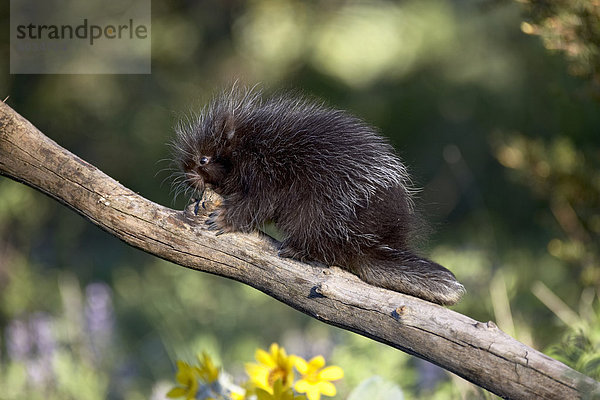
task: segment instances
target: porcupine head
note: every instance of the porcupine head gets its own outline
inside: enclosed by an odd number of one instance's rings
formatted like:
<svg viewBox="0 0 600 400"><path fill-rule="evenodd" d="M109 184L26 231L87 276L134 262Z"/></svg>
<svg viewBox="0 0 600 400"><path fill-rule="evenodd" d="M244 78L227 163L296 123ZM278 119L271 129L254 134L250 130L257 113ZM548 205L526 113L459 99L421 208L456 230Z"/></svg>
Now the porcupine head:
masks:
<svg viewBox="0 0 600 400"><path fill-rule="evenodd" d="M409 247L416 220L412 206L410 178L405 167L386 140L373 128L361 120L343 111L328 108L319 103L296 95L284 94L264 98L259 90L248 90L235 87L218 96L196 117L179 124L173 145L175 162L181 174L175 179L180 189L201 195L208 187L223 197L222 205L207 218L208 227L219 234L237 231L248 232L256 229L268 221L274 221L285 236L280 251L281 256L339 266L352 272L368 283L446 305L457 303L465 290L449 270L434 262L419 256Z"/></svg>

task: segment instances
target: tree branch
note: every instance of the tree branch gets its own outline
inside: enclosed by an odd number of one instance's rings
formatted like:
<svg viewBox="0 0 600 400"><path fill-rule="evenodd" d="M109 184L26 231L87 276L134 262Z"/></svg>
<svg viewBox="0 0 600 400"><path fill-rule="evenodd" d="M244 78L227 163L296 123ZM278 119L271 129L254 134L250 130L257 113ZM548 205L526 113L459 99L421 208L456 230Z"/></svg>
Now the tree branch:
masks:
<svg viewBox="0 0 600 400"><path fill-rule="evenodd" d="M517 341L503 332L492 322L482 323L440 306L402 294L370 286L351 274L339 269L306 264L278 257L275 242L258 234L230 234L216 237L214 233L204 229L204 217L197 217L189 212L176 211L154 203L138 195L49 139L7 105L0 102L0 174L24 183L49 195L125 242L144 251L183 266L233 279L249 285L319 320L363 335L434 363L502 397L518 399L568 399L600 394L600 383Z"/></svg>

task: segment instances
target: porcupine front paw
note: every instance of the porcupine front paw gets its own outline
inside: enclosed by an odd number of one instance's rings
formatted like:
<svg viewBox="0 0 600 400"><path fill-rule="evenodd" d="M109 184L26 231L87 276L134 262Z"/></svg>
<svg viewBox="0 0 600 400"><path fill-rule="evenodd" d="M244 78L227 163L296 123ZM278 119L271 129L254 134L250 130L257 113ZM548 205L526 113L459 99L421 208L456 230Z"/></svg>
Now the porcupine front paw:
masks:
<svg viewBox="0 0 600 400"><path fill-rule="evenodd" d="M220 202L209 200L203 198L199 199L192 198L190 202L183 211L190 216L198 217L196 216L205 216L215 210L220 206Z"/></svg>
<svg viewBox="0 0 600 400"><path fill-rule="evenodd" d="M228 233L236 231L235 227L227 221L225 208L220 208L215 211L209 214L209 218L207 219L206 224L209 230L216 231L217 236Z"/></svg>

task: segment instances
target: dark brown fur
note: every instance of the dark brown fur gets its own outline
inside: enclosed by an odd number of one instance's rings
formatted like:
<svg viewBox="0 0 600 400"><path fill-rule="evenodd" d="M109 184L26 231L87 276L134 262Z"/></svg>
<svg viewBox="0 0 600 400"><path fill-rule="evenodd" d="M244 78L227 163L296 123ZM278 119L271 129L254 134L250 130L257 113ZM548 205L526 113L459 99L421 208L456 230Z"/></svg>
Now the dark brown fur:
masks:
<svg viewBox="0 0 600 400"><path fill-rule="evenodd" d="M234 89L216 97L197 119L179 126L174 144L174 159L182 174L179 182L201 194L207 185L223 197L223 204L208 220L209 227L220 232L251 231L269 221L274 221L285 236L280 251L281 256L304 260L313 260L345 268L371 284L416 296L440 304L455 304L465 290L451 272L438 264L414 254L408 247L415 221L411 197L411 184L406 169L385 139L363 121L342 111L333 110L302 98L284 95L263 99L259 91Z"/></svg>

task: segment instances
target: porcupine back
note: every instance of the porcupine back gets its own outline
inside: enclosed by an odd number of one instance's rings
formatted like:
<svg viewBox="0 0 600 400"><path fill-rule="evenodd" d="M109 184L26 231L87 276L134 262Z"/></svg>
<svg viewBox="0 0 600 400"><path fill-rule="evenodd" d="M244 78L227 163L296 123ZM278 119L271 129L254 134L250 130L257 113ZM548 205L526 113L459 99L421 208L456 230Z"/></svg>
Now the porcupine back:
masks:
<svg viewBox="0 0 600 400"><path fill-rule="evenodd" d="M411 197L412 186L407 170L385 139L363 121L343 111L330 109L318 103L297 96L281 95L263 99L258 91L232 90L215 99L204 111L196 125L179 133L179 143L188 143L190 152L199 151L219 158L227 165L225 177L213 186L224 198L224 208L228 223L240 231L250 231L272 219L286 236L279 254L302 260L314 260L348 269L370 284L414 295L441 304L454 304L465 290L451 272L438 264L418 256L409 249L412 233L419 222L414 213Z"/></svg>

